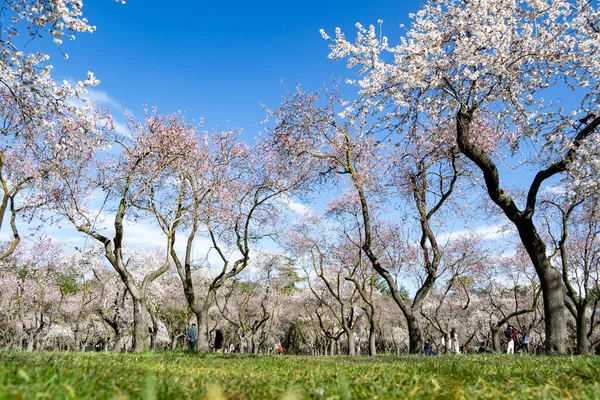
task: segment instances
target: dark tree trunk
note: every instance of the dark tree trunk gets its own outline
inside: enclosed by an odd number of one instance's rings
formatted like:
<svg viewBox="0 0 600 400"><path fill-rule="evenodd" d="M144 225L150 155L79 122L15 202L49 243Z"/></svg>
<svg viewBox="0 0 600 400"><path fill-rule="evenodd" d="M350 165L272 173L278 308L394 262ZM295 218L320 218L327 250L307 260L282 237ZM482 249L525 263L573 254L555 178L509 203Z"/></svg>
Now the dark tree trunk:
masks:
<svg viewBox="0 0 600 400"><path fill-rule="evenodd" d="M587 302L586 304L577 308L576 326L577 334L577 354L584 355L589 354L589 348L588 327L588 323L587 319L586 310Z"/></svg>
<svg viewBox="0 0 600 400"><path fill-rule="evenodd" d="M562 276L560 272L551 266L547 256L545 244L539 235L532 220L535 210L538 192L542 182L556 174L566 171L568 157L574 157L575 147L569 151L564 160L554 163L548 168L537 173L530 187L527 197L527 204L524 210L519 209L509 194L501 188L498 167L486 152L470 141L470 126L473 120L475 110L466 111L461 108L456 116L457 142L461 152L477 165L483 173L488 194L491 200L500 207L505 215L517 228L521 241L528 253L540 280L544 305L545 331L546 336L545 349L547 353L567 354L567 333ZM577 136L589 134L582 130ZM573 143L579 145L579 141Z"/></svg>
<svg viewBox="0 0 600 400"><path fill-rule="evenodd" d="M418 354L423 353L424 344L421 330L418 318L413 315L409 315L411 316L407 316L407 320L409 339L409 350L410 354Z"/></svg>

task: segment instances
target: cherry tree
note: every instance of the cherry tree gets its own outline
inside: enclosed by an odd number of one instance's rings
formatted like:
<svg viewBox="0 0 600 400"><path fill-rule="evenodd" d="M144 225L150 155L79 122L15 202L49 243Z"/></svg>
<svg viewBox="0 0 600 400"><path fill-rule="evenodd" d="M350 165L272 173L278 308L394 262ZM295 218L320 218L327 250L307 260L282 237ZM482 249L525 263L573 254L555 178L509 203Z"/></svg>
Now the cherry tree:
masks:
<svg viewBox="0 0 600 400"><path fill-rule="evenodd" d="M104 256L119 275L132 299L134 320L132 345L135 352L148 349L147 293L150 284L161 275L168 271L171 265L171 251L174 241L174 235L166 235L164 261L141 274L134 273L131 268L136 265L133 254L126 255L124 246L126 217L135 220L147 219L152 221L153 215L137 204L152 196L152 183L164 177L164 171L186 163L192 157L196 144L195 131L188 126L178 113L163 115L154 110L147 110L144 122L135 124L131 119L131 132L126 136L112 131L112 141L106 141L103 150L87 147L91 153L95 150L95 156L91 161L85 160L58 173L60 185L52 189L56 199L53 203L54 210L73 224L77 230L96 240L104 247ZM104 196L103 208L96 210L90 202L100 196ZM162 221L171 228L181 222L171 213L171 219ZM97 221L112 218L112 225L105 228ZM111 228L115 229L112 234L103 232ZM77 170L77 177L73 177L72 170ZM117 148L111 149L112 144Z"/></svg>
<svg viewBox="0 0 600 400"><path fill-rule="evenodd" d="M94 269L93 272L96 283L96 290L98 292L98 300L95 306L94 312L98 315L100 322L104 327L106 334L104 341L105 349L120 352L126 348L126 343L131 336L130 327L131 329L133 311L130 296L127 288L118 274Z"/></svg>
<svg viewBox="0 0 600 400"><path fill-rule="evenodd" d="M596 316L598 301L598 276L600 272L600 207L598 198L583 196L576 192L558 194L544 200L546 206L542 210L547 230L548 242L553 245L554 251L549 257L561 272L567 298L566 305L576 322L577 354L589 354L589 341L599 323ZM592 314L591 321L588 312L591 308Z"/></svg>
<svg viewBox="0 0 600 400"><path fill-rule="evenodd" d="M374 26L366 28L359 24L357 39L351 44L338 28L333 39L322 30L323 37L332 41L330 59L348 58L348 67L358 66L360 78L349 81L360 88L360 98L346 110L346 114L357 113L362 120L378 113L386 126L411 132L416 128L414 121L430 118L453 121L456 141L461 152L473 162L483 175L488 196L515 226L539 276L543 295L546 326L546 351L566 353L566 323L561 274L548 260L545 241L539 235L534 217L540 189L545 182L566 176L562 173L569 169L576 178L571 185L597 194L598 161L597 152L600 136L597 128L600 124L598 71L600 67L598 45L598 10L591 2L559 0L550 2L501 0L491 1L432 0L425 3L418 13L411 15L413 22L397 46L391 48L387 38L378 34ZM507 154L521 150L529 153L511 160L538 169L524 198L513 192L500 179L501 167L511 159L485 149L482 143L501 142ZM499 126L495 139L476 127L473 122L483 116L492 116ZM580 103L558 104L555 97L562 88L572 88Z"/></svg>
<svg viewBox="0 0 600 400"><path fill-rule="evenodd" d="M511 324L521 332L530 332L534 324L528 324L522 323L521 318L529 314L533 314L532 322L539 321L537 317L538 307L538 301L541 291L537 277L532 267L531 262L523 246L518 246L515 255L501 257L488 268L481 272L482 281L489 282L482 291L487 298L490 319L489 323L493 349L500 352L500 331L505 324L512 320L518 321Z"/></svg>
<svg viewBox="0 0 600 400"><path fill-rule="evenodd" d="M95 28L82 15L83 2L79 0L11 0L3 2L0 12L0 121L0 182L2 190L0 206L0 228L9 222L13 241L0 249L0 258L9 257L21 239L17 225L17 216L28 212L32 213L47 202L43 188L52 184L48 176L49 172L66 163L85 142L94 142L101 133L97 125L109 122L109 116L96 110L94 105L86 99L87 88L100 83L90 71L87 78L74 84L66 81L59 85L51 76L52 65L48 64L49 56L35 47L42 47L49 38L62 50L63 39L74 40L77 34L94 32Z"/></svg>
<svg viewBox="0 0 600 400"><path fill-rule="evenodd" d="M342 197L337 199L338 204L355 206L354 210L343 210L356 218L360 239L353 242L364 254L375 271L385 280L394 299L407 320L410 340L410 351L414 353L422 352L423 340L420 325L420 308L435 282L443 255L435 234L435 223L456 187L458 177L465 172L450 130L443 122L422 123L415 135L392 140L388 136L393 132L359 119L337 114L338 108L346 104L339 95L336 88L308 92L297 86L296 92L289 95L278 110L269 112L276 125L269 130L274 146L300 168L306 168L335 179L335 183L345 190ZM403 262L402 258L393 260L392 264L384 261L386 245L396 235L404 236L404 232L395 232L385 236L386 220L378 216L387 208L392 207L388 199L394 194L408 203L405 212L418 221L419 240L422 257L421 269L427 275L420 281L414 300L403 299L391 271ZM385 141L376 139L386 133ZM480 120L477 125L485 125Z"/></svg>
<svg viewBox="0 0 600 400"><path fill-rule="evenodd" d="M184 165L169 169L170 178L154 182L145 206L138 204L138 208L151 211L164 233L174 239L180 234L187 238L183 256L172 246L170 253L182 283L185 295L192 312L196 315L198 327L198 349L203 352L209 352L209 333L208 324L209 310L214 306L216 293L223 285L241 273L248 265L252 246L275 230L273 223L277 221L284 206L280 199L289 192L296 189L303 181L303 175L291 173L280 167L264 142L259 141L252 148L240 139L240 132L215 130L211 135L207 133L194 144L193 153ZM193 246L199 233L208 239L217 258L218 271L202 295L197 293L193 283L192 276L198 261L193 259ZM213 267L207 255L204 266ZM165 222L173 221L172 225Z"/></svg>
<svg viewBox="0 0 600 400"><path fill-rule="evenodd" d="M12 323L20 325L14 332L22 334L18 347L21 348L24 339L27 343L27 352L42 347L43 332L55 323L60 299L60 293L56 275L56 266L55 262L62 250L59 245L45 238L35 241L28 241L25 246L21 246L10 256L2 260L4 273L12 275L14 284L9 287L12 294L5 295L8 301L8 310Z"/></svg>

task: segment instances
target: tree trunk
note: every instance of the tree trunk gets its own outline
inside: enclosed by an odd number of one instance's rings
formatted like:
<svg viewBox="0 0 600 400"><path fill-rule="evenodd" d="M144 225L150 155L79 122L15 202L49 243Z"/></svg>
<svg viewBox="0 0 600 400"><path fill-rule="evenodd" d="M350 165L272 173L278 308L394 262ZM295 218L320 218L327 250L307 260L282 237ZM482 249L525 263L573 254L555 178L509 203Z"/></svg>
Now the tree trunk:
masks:
<svg viewBox="0 0 600 400"><path fill-rule="evenodd" d="M147 351L149 347L149 342L148 344L149 337L145 299L134 298L132 295L133 300L134 314L132 345L132 351L136 353Z"/></svg>
<svg viewBox="0 0 600 400"><path fill-rule="evenodd" d="M577 354L581 355L585 355L589 354L589 340L587 335L588 331L588 323L586 314L587 302L582 306L576 307L577 311L576 323L577 337Z"/></svg>
<svg viewBox="0 0 600 400"><path fill-rule="evenodd" d="M546 254L546 245L538 234L532 219L535 211L537 190L543 181L554 174L565 171L566 165L558 168L556 163L548 169L538 172L530 188L527 200L527 208L523 211L519 210L510 195L500 187L500 179L496 165L484 151L469 141L469 131L473 118L474 110L465 111L461 108L457 114L457 142L461 152L474 162L483 173L489 198L500 207L506 216L517 228L522 243L526 249L538 276L540 280L544 305L545 331L546 336L545 347L545 353L567 354L567 334L566 315L564 301L562 274L552 267Z"/></svg>
<svg viewBox="0 0 600 400"><path fill-rule="evenodd" d="M170 346L171 350L175 350L177 347L179 339L179 338L183 336L181 334L179 335L173 333L171 338L171 342Z"/></svg>
<svg viewBox="0 0 600 400"><path fill-rule="evenodd" d="M372 356L376 356L377 353L376 348L376 327L374 323L370 324L369 337L369 355Z"/></svg>
<svg viewBox="0 0 600 400"><path fill-rule="evenodd" d="M563 289L562 284L562 278L560 273L552 267L548 267L543 273L538 273L540 280L544 305L545 331L546 336L545 347L545 352L550 353L567 354L567 331ZM544 253L544 259L548 262Z"/></svg>
<svg viewBox="0 0 600 400"><path fill-rule="evenodd" d="M197 350L202 353L209 353L210 351L209 335L208 322L208 312L202 309L196 315L198 329L198 333Z"/></svg>
<svg viewBox="0 0 600 400"><path fill-rule="evenodd" d="M152 326L152 330L150 336L150 349L153 351L157 350L156 349L156 340L158 333L159 326L158 325L158 321L153 314L149 311L150 319L151 317Z"/></svg>
<svg viewBox="0 0 600 400"><path fill-rule="evenodd" d="M81 351L81 335L79 327L76 327L75 331L74 329L74 351Z"/></svg>
<svg viewBox="0 0 600 400"><path fill-rule="evenodd" d="M410 354L419 354L423 353L424 345L422 335L418 318L413 315L406 315L407 322L409 339L409 350Z"/></svg>
<svg viewBox="0 0 600 400"><path fill-rule="evenodd" d="M346 330L346 331L348 350L348 355L352 356L356 355L356 351L355 342L354 332L350 329Z"/></svg>
<svg viewBox="0 0 600 400"><path fill-rule="evenodd" d="M123 347L123 337L120 331L115 334L113 346L112 350L115 352L121 352Z"/></svg>
<svg viewBox="0 0 600 400"><path fill-rule="evenodd" d="M493 350L496 352L501 352L501 344L500 337L499 333L500 329L496 324L490 324L491 333Z"/></svg>
<svg viewBox="0 0 600 400"><path fill-rule="evenodd" d="M445 354L449 354L451 350L450 345L450 335L447 333L445 333L444 336L444 352Z"/></svg>
<svg viewBox="0 0 600 400"><path fill-rule="evenodd" d="M28 333L28 340L26 352L32 352L34 348L34 336L35 336L33 331L32 331Z"/></svg>

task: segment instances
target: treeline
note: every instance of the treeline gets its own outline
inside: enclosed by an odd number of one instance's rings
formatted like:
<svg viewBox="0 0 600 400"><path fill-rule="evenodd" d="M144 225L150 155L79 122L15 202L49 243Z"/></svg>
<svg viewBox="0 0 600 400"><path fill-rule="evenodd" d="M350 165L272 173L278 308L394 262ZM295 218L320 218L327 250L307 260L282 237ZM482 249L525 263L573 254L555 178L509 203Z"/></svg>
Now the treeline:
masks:
<svg viewBox="0 0 600 400"><path fill-rule="evenodd" d="M127 128L117 127L111 114L89 100L88 88L99 83L91 72L83 82L55 84L45 54L19 51L19 32L45 32L60 46L64 35L95 31L81 13L81 2L64 0L49 7L42 1L14 1L1 9L0 130L0 226L9 232L1 250L3 289L1 294L3 345L13 348L80 348L96 344L119 351L178 346L191 320L198 326L198 350L208 352L217 326L244 352L271 351L277 341L297 353L406 351L421 354L428 339L438 348L454 326L462 346L501 349L501 329L509 322L532 337L533 347L548 353L588 353L597 347L599 276L599 155L600 141L598 10L587 1L468 2L452 0L426 2L395 48L374 26L357 25L357 40L350 43L339 29L329 40L332 60L347 59L350 67L359 66L352 102L341 97L335 83L312 92L296 86L274 109L266 108L265 130L250 142L238 131L206 130L177 114L147 108L141 122L129 115ZM22 228L27 222L41 228L70 225L87 241L83 249L67 255L45 239L22 244ZM148 237L134 228L159 231L155 253L140 251ZM569 87L578 102L560 103L555 94Z"/></svg>

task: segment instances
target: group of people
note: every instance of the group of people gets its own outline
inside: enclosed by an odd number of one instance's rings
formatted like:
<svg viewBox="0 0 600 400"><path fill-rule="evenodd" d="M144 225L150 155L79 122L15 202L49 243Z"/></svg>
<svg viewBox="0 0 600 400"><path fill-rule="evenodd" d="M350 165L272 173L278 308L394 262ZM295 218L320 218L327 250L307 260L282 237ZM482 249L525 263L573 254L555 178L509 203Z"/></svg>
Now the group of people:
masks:
<svg viewBox="0 0 600 400"><path fill-rule="evenodd" d="M519 350L529 353L529 348L530 338L527 332L520 332L509 323L504 334L507 340L507 354L515 354L515 346ZM215 333L214 350L218 353L232 353L236 350L234 345L231 341L227 348L223 347L224 338L221 330L217 329ZM448 335L448 352L452 354L461 354L458 339L457 330L453 327ZM194 322L189 329L186 337L189 349L194 351L197 341L197 328ZM424 353L427 355L436 355L432 348L431 340L426 340L424 344ZM281 356L284 351L282 346L278 343L275 347L277 353ZM442 347L446 347L446 342L445 337L442 337Z"/></svg>
<svg viewBox="0 0 600 400"><path fill-rule="evenodd" d="M447 349L449 353L454 354L462 354L459 346L458 337L457 331L455 327L452 327L448 336L448 347ZM424 344L424 354L429 355L436 355L436 352L433 351L432 346L431 340L427 339ZM446 348L446 341L445 336L442 336L441 342L442 348Z"/></svg>
<svg viewBox="0 0 600 400"><path fill-rule="evenodd" d="M219 328L215 331L214 350L217 353L235 353L235 345L230 341L228 346L224 348L224 337L222 332ZM197 328L195 323L192 323L192 326L188 330L186 338L188 345L189 350L195 350L197 341L198 333ZM284 350L279 342L275 347L276 352L282 357Z"/></svg>
<svg viewBox="0 0 600 400"><path fill-rule="evenodd" d="M505 332L505 336L507 340L507 354L515 354L515 349L523 351L527 353L529 352L529 348L530 338L527 332L519 332L516 328L509 324Z"/></svg>
<svg viewBox="0 0 600 400"><path fill-rule="evenodd" d="M519 332L516 328L509 324L505 332L505 334L507 341L507 354L513 354L517 351L522 351L528 353L529 351L530 338L527 332ZM445 348L448 353L455 354L461 354L461 350L458 341L457 329L453 327L448 335L448 345L446 348L446 336L442 336L441 343L442 348ZM437 355L433 350L431 340L427 339L424 344L424 354L429 355ZM482 345L477 352L482 353L487 353L491 351Z"/></svg>
<svg viewBox="0 0 600 400"><path fill-rule="evenodd" d="M215 333L214 350L218 353L231 353L235 352L235 347L233 343L234 342L230 342L228 347L224 347L224 337L222 331L218 328ZM192 326L188 330L186 337L187 342L189 350L195 350L197 341L198 333L197 328L195 323L192 323Z"/></svg>

